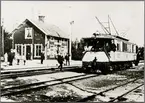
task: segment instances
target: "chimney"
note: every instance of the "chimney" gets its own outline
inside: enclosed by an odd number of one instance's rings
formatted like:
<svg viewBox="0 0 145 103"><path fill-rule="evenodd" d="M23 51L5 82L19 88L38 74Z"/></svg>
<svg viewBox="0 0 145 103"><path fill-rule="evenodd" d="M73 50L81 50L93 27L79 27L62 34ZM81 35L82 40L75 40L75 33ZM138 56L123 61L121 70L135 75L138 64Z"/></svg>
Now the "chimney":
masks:
<svg viewBox="0 0 145 103"><path fill-rule="evenodd" d="M39 16L38 17L38 18L40 22L44 22L44 20L45 16L41 16L43 15Z"/></svg>

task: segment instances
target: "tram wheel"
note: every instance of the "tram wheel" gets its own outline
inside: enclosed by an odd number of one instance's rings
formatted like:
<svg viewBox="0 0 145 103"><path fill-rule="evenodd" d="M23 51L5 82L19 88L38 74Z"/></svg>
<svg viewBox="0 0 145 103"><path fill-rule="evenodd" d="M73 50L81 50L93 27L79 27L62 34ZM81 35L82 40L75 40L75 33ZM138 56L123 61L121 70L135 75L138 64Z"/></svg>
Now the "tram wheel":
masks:
<svg viewBox="0 0 145 103"><path fill-rule="evenodd" d="M130 64L129 62L129 66L130 68L133 67L132 61Z"/></svg>
<svg viewBox="0 0 145 103"><path fill-rule="evenodd" d="M86 72L86 67L82 67L82 71L85 72Z"/></svg>
<svg viewBox="0 0 145 103"><path fill-rule="evenodd" d="M136 61L135 64L135 66L138 66L138 63L140 62Z"/></svg>
<svg viewBox="0 0 145 103"><path fill-rule="evenodd" d="M85 72L86 73L90 73L90 68L86 67Z"/></svg>
<svg viewBox="0 0 145 103"><path fill-rule="evenodd" d="M106 74L110 73L110 66L109 65L105 63L104 65L103 63L101 70L102 74L106 75Z"/></svg>

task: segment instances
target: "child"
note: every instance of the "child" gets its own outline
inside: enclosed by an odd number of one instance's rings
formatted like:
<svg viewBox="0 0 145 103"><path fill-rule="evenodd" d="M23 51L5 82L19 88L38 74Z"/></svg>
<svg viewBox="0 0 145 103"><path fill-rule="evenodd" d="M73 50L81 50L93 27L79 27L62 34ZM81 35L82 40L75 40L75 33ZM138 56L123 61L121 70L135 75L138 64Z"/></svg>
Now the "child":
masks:
<svg viewBox="0 0 145 103"><path fill-rule="evenodd" d="M22 56L22 60L24 61L24 66L26 62L26 57L24 56Z"/></svg>

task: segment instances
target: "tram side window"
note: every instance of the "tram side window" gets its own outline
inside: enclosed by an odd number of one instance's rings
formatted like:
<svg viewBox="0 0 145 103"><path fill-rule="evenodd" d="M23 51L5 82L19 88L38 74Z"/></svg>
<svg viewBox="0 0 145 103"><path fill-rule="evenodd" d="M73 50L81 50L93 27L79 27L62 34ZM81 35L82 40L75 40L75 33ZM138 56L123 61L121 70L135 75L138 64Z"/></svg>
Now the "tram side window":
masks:
<svg viewBox="0 0 145 103"><path fill-rule="evenodd" d="M123 42L123 51L126 52L127 50L127 44Z"/></svg>
<svg viewBox="0 0 145 103"><path fill-rule="evenodd" d="M121 44L117 43L117 51L120 51L120 45Z"/></svg>
<svg viewBox="0 0 145 103"><path fill-rule="evenodd" d="M132 45L132 53L134 53L134 45Z"/></svg>
<svg viewBox="0 0 145 103"><path fill-rule="evenodd" d="M131 52L131 43L129 46L129 52Z"/></svg>
<svg viewBox="0 0 145 103"><path fill-rule="evenodd" d="M127 51L130 52L131 51L130 48L130 44L128 44L127 47Z"/></svg>

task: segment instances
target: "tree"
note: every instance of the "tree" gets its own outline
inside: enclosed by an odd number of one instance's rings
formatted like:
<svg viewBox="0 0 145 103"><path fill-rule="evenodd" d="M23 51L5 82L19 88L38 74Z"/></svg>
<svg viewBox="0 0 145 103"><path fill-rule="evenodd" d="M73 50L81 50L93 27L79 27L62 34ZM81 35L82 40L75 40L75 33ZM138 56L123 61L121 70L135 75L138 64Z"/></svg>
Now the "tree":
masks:
<svg viewBox="0 0 145 103"><path fill-rule="evenodd" d="M77 39L73 42L72 43L72 59L75 60L82 60L83 54L84 49L82 40L80 41L78 41Z"/></svg>
<svg viewBox="0 0 145 103"><path fill-rule="evenodd" d="M144 60L144 47L139 47L138 50L139 55L140 59L140 60Z"/></svg>
<svg viewBox="0 0 145 103"><path fill-rule="evenodd" d="M9 52L12 47L12 40L10 39L11 35L10 33L5 30L3 30L4 36L4 53ZM2 30L2 26L1 29ZM1 31L1 32L2 32L3 31Z"/></svg>

